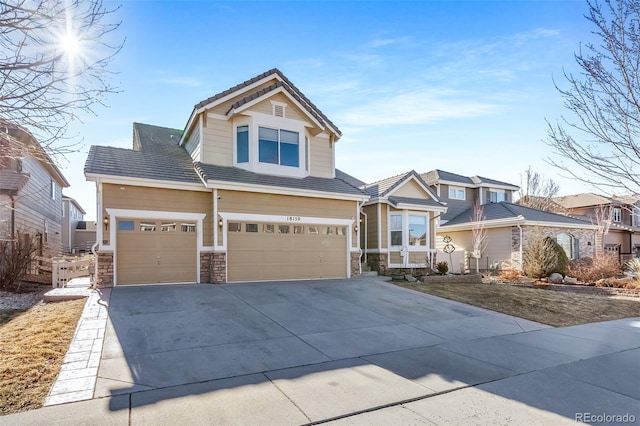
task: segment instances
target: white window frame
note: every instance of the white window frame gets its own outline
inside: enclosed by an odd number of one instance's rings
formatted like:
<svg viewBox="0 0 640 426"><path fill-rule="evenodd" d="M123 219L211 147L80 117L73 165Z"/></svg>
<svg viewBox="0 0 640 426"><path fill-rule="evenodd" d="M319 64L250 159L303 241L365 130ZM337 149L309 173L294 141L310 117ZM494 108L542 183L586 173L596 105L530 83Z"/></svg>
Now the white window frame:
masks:
<svg viewBox="0 0 640 426"><path fill-rule="evenodd" d="M506 201L506 191L497 189L489 189L489 201L492 203L498 203L502 201ZM492 200L492 196L494 193L496 197L496 201ZM500 195L502 199L498 200L499 196Z"/></svg>
<svg viewBox="0 0 640 426"><path fill-rule="evenodd" d="M448 191L449 199L452 200L458 200L465 201L466 199L466 190L464 187L454 186L449 186ZM462 197L459 197L460 193L461 191Z"/></svg>
<svg viewBox="0 0 640 426"><path fill-rule="evenodd" d="M613 221L617 223L623 222L622 221L622 209L619 207L614 207L613 210Z"/></svg>
<svg viewBox="0 0 640 426"><path fill-rule="evenodd" d="M56 183L54 179L52 177L51 179L51 185L50 196L52 200L56 200Z"/></svg>
<svg viewBox="0 0 640 426"><path fill-rule="evenodd" d="M426 267L427 263L409 263L408 259L410 258L409 253L427 253L432 251L431 246L430 212L406 210L400 211L389 211L387 219L388 237L388 250L393 252L402 251L407 253L402 264L391 263L389 255L388 266L392 268L421 267ZM425 217L426 229L426 233L425 237L426 241L426 246L413 246L409 245L409 216L421 216ZM398 215L402 216L402 246L391 246L391 216ZM392 229L395 231L398 229Z"/></svg>
<svg viewBox="0 0 640 426"><path fill-rule="evenodd" d="M311 175L306 165L310 163L308 150L310 150L309 146L305 143L305 138L308 138L310 143L311 137L307 131L304 122L285 118L258 113L251 112L247 112L248 116L240 117L233 120L232 130L233 132L233 165L235 167L258 173L301 178ZM298 133L298 167L269 163L261 163L259 160L259 127L290 131ZM249 161L244 163L238 163L237 158L237 128L241 126L248 126L249 130Z"/></svg>
<svg viewBox="0 0 640 426"><path fill-rule="evenodd" d="M389 243L389 247L401 247L405 245L405 234L404 230L405 226L405 218L403 212L391 212L388 217L389 229L388 233ZM392 245L392 232L397 232L401 232L401 236L402 236L400 245ZM401 220L401 225L400 229L391 227L392 219L393 216L399 216Z"/></svg>

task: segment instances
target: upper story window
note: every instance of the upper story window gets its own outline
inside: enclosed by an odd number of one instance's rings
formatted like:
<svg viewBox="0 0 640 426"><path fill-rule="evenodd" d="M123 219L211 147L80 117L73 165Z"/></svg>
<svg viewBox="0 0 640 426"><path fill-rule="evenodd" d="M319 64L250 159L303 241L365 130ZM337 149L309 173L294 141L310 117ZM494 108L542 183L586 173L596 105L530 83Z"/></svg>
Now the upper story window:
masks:
<svg viewBox="0 0 640 426"><path fill-rule="evenodd" d="M449 189L449 199L461 200L465 200L466 198L466 192L464 188L460 187L456 187L450 186Z"/></svg>
<svg viewBox="0 0 640 426"><path fill-rule="evenodd" d="M274 129L263 127L259 127L259 162L264 163L277 164L285 166L299 167L299 136L298 132L280 129Z"/></svg>
<svg viewBox="0 0 640 426"><path fill-rule="evenodd" d="M489 193L489 201L492 203L497 203L501 202L506 201L506 195L505 191L494 190L490 190Z"/></svg>
<svg viewBox="0 0 640 426"><path fill-rule="evenodd" d="M618 207L614 207L616 208L613 208L613 221L618 223L622 221L622 209Z"/></svg>
<svg viewBox="0 0 640 426"><path fill-rule="evenodd" d="M249 160L249 126L238 126L236 130L236 143L237 163L247 163Z"/></svg>
<svg viewBox="0 0 640 426"><path fill-rule="evenodd" d="M52 177L51 179L50 186L50 196L52 200L55 200L56 198L56 184Z"/></svg>

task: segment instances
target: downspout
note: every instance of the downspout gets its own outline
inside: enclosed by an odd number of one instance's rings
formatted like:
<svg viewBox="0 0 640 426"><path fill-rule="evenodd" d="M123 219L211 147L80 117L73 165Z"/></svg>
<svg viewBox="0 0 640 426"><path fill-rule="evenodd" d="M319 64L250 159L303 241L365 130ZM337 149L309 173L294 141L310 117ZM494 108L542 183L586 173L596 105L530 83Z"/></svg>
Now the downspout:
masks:
<svg viewBox="0 0 640 426"><path fill-rule="evenodd" d="M10 195L11 203L11 236L12 244L15 246L15 200L14 195Z"/></svg>
<svg viewBox="0 0 640 426"><path fill-rule="evenodd" d="M523 269L523 229L522 227L519 223L515 225L518 227L519 231L519 256L520 270L522 273Z"/></svg>
<svg viewBox="0 0 640 426"><path fill-rule="evenodd" d="M360 214L365 217L364 218L364 251L363 249L364 255L364 263L368 263L368 241L367 237L368 231L368 218L367 214L363 211L361 209Z"/></svg>

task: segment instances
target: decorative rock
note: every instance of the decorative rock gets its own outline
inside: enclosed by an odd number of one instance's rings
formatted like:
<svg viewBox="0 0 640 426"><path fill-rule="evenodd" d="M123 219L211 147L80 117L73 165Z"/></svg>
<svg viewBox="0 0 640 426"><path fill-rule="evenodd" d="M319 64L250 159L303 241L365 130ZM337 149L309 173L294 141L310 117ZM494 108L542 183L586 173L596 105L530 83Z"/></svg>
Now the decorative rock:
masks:
<svg viewBox="0 0 640 426"><path fill-rule="evenodd" d="M417 282L417 279L411 275L410 274L406 274L404 277L406 281L411 282Z"/></svg>
<svg viewBox="0 0 640 426"><path fill-rule="evenodd" d="M566 276L563 281L564 284L571 285L577 285L578 283L578 282L577 278Z"/></svg>
<svg viewBox="0 0 640 426"><path fill-rule="evenodd" d="M555 284L559 284L563 282L563 278L562 274L556 273L554 273L550 275L549 280L550 282Z"/></svg>

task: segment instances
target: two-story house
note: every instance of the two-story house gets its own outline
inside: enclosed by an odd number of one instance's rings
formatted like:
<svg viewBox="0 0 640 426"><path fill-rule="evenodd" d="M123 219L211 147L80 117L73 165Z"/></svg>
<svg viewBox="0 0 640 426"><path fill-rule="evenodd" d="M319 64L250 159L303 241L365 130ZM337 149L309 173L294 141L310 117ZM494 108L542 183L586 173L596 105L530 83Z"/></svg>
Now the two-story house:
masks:
<svg viewBox="0 0 640 426"><path fill-rule="evenodd" d="M36 245L38 256L51 257L61 254L62 250L62 188L70 186L56 165L31 133L23 128L4 121L0 123L0 239L14 241L18 238L31 238Z"/></svg>
<svg viewBox="0 0 640 426"><path fill-rule="evenodd" d="M513 202L515 192L519 190L519 186L499 181L478 176L473 176L469 177L437 169L422 174L421 177L434 191L441 202L446 203L447 207L447 211L440 216L440 224L445 224L448 220L473 207L474 203L477 201L482 205L492 203L505 202L509 203Z"/></svg>
<svg viewBox="0 0 640 426"><path fill-rule="evenodd" d="M277 69L273 69L197 103L189 116L184 130L134 123L132 150L92 145L85 167L85 178L96 183L97 196L98 286L164 282L196 282L211 283L326 278L348 278L358 274L360 265L359 227L360 205L370 197L352 184L354 179L335 169L335 148L342 134L335 124Z"/></svg>
<svg viewBox="0 0 640 426"><path fill-rule="evenodd" d="M640 257L640 195L624 196L613 196L609 197L590 193L583 193L554 198L555 202L565 211L573 216L578 217L598 225L604 232L601 243L605 253L611 254L619 257L622 262L634 257Z"/></svg>
<svg viewBox="0 0 640 426"><path fill-rule="evenodd" d="M91 247L96 242L95 235L95 223L84 221L85 210L82 207L75 199L63 195L62 230L63 252L66 254L73 254L90 251Z"/></svg>
<svg viewBox="0 0 640 426"><path fill-rule="evenodd" d="M468 177L440 170L434 170L422 175L424 179L438 195L441 202L446 203L448 209L442 216L437 232L438 260L452 262L448 269L458 272L469 270L481 270L522 269L523 254L530 239L540 237L552 237L563 247L569 259L594 256L596 252L596 226L587 221L577 218L513 204L513 199L518 186L478 176ZM446 245L454 249L453 253L446 253L442 250ZM474 212L474 205L477 201L481 207L481 212Z"/></svg>

